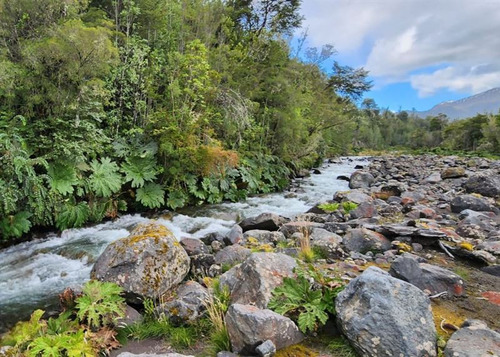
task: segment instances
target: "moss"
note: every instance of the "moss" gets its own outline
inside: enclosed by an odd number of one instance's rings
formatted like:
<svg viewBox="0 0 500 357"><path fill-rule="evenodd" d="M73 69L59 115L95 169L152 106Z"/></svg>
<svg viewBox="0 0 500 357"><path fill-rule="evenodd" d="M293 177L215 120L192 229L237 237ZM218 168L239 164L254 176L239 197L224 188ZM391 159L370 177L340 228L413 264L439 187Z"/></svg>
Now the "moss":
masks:
<svg viewBox="0 0 500 357"><path fill-rule="evenodd" d="M451 329L446 329L441 327L445 327L445 324L449 324L458 327L460 327L466 319L467 317L461 314L458 310L454 310L454 309L447 306L437 299L436 301L432 301L432 312L436 329L438 336L447 340L455 330Z"/></svg>
<svg viewBox="0 0 500 357"><path fill-rule="evenodd" d="M155 239L155 243L158 244L161 237L162 238L173 234L164 226L154 223L150 223L148 224L144 224L140 225L132 232L129 240L128 241L128 245L131 246L146 239L150 239L151 238Z"/></svg>
<svg viewBox="0 0 500 357"><path fill-rule="evenodd" d="M305 346L301 344L296 344L280 350L276 352L275 356L278 357L314 357L318 356L318 353Z"/></svg>

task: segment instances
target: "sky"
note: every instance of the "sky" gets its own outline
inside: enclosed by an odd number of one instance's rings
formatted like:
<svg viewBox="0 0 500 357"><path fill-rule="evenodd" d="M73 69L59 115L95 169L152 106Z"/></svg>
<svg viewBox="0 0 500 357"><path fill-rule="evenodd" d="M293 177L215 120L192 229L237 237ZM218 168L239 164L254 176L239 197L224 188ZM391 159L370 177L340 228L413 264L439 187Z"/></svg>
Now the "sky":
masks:
<svg viewBox="0 0 500 357"><path fill-rule="evenodd" d="M369 71L373 86L372 90L365 94L365 98L373 98L380 107L392 110L426 110L443 101L460 99L496 87L500 87L500 0L302 0L303 30L307 28L307 46L318 47L327 44L333 45L337 52L332 61L323 62L323 69L329 72L333 60L352 67L363 67Z"/></svg>

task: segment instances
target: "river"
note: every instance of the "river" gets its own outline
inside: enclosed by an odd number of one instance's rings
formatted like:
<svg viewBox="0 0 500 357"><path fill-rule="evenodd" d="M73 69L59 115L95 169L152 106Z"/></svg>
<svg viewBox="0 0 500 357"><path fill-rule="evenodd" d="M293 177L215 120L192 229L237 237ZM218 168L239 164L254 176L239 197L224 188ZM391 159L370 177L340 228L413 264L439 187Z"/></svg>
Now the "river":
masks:
<svg viewBox="0 0 500 357"><path fill-rule="evenodd" d="M84 228L66 230L59 234L47 234L45 237L0 250L0 333L16 322L28 318L33 309L40 308L49 311L57 309L57 295L67 287L78 288L89 279L90 271L95 261L109 243L127 236L136 224L150 220L137 214L123 216L116 220ZM340 158L336 163L323 165L320 169L321 173L294 182L294 192L288 191L252 197L243 202L201 206L176 213L162 215L156 218L157 222L166 226L179 238L186 237L200 238L211 232L227 233L238 220L266 212L270 212L289 217L305 212L315 204L332 198L334 192L348 189L348 182L335 179L340 175L349 175L354 172L356 165L367 165L365 158Z"/></svg>

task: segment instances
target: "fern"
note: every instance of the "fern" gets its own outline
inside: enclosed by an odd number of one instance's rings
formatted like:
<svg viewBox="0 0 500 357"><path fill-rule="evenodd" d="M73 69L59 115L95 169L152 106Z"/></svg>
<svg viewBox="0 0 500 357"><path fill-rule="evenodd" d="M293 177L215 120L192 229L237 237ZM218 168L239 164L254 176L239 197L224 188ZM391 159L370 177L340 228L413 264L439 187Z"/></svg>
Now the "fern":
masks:
<svg viewBox="0 0 500 357"><path fill-rule="evenodd" d="M159 172L156 168L156 161L153 157L149 156L144 157L136 156L131 156L126 159L121 168L122 171L125 175L125 182L131 181L131 187L143 187L146 182L153 181L156 177Z"/></svg>
<svg viewBox="0 0 500 357"><path fill-rule="evenodd" d="M109 158L101 158L101 163L94 159L90 164L92 172L89 178L89 183L92 190L97 196L104 197L109 197L120 190L122 182L122 178L119 172L118 165Z"/></svg>
<svg viewBox="0 0 500 357"><path fill-rule="evenodd" d="M90 216L90 209L86 202L81 202L77 204L71 203L65 204L60 212L56 216L56 225L58 229L62 230L70 228L74 228L83 226L88 220Z"/></svg>
<svg viewBox="0 0 500 357"><path fill-rule="evenodd" d="M159 208L165 203L164 198L164 191L161 185L154 183L148 183L143 187L139 188L136 193L136 200L140 202L143 205L149 208Z"/></svg>
<svg viewBox="0 0 500 357"><path fill-rule="evenodd" d="M29 232L31 227L31 223L29 219L32 216L30 212L22 211L14 215L10 215L4 218L0 222L0 231L4 238L15 237L20 237L25 233Z"/></svg>
<svg viewBox="0 0 500 357"><path fill-rule="evenodd" d="M123 317L125 308L124 300L120 295L122 291L121 287L113 283L96 281L88 281L83 288L83 295L76 299L77 316L80 321L87 321L89 326L98 329L99 327L111 324L119 317Z"/></svg>
<svg viewBox="0 0 500 357"><path fill-rule="evenodd" d="M78 184L78 180L75 168L69 165L60 163L53 163L47 168L48 178L49 184L52 190L64 195L73 193L73 186Z"/></svg>
<svg viewBox="0 0 500 357"><path fill-rule="evenodd" d="M334 301L341 288L337 286L333 287L321 285L316 280L314 286L320 285L320 286L313 289L309 278L303 274L298 274L297 279L284 277L283 284L273 291L273 296L267 307L282 315L287 314L296 319L299 328L302 332L313 331L326 323L329 317L328 313L335 314Z"/></svg>
<svg viewBox="0 0 500 357"><path fill-rule="evenodd" d="M359 206L355 203L350 201L347 201L342 203L342 206L345 212L348 213L353 210L357 208Z"/></svg>

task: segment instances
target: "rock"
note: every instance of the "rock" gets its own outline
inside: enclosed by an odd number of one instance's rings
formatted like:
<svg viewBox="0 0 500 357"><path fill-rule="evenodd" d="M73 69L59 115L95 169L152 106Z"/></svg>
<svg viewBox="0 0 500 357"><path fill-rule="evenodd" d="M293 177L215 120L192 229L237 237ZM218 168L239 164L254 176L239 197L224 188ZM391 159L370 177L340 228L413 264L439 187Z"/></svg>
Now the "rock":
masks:
<svg viewBox="0 0 500 357"><path fill-rule="evenodd" d="M252 354L256 353L256 348L265 341L269 340L275 345L276 349L281 349L303 341L304 337L292 320L284 316L278 314L270 310L262 310L254 306L250 305L233 304L229 308L225 318L227 328L230 338L233 352L244 354Z"/></svg>
<svg viewBox="0 0 500 357"><path fill-rule="evenodd" d="M478 193L484 196L491 197L495 197L500 196L500 175L474 175L468 179L464 186L467 192Z"/></svg>
<svg viewBox="0 0 500 357"><path fill-rule="evenodd" d="M233 266L234 265L242 262L251 254L251 250L242 246L238 245L234 245L226 247L220 251L215 255L215 263L221 265L229 265Z"/></svg>
<svg viewBox="0 0 500 357"><path fill-rule="evenodd" d="M103 281L114 282L122 287L129 302L134 303L140 303L143 298L153 298L164 294L179 284L189 272L190 266L190 258L172 233L164 226L154 223L138 225L128 237L112 242L105 250L97 260L91 272L91 278Z"/></svg>
<svg viewBox="0 0 500 357"><path fill-rule="evenodd" d="M370 218L371 218L377 215L377 210L376 206L372 203L368 202L362 202L362 203L358 205L358 207L350 212L351 219Z"/></svg>
<svg viewBox="0 0 500 357"><path fill-rule="evenodd" d="M397 258L392 264L389 273L393 276L408 282L418 287L428 295L434 295L445 291L454 296L461 296L465 294L464 283L461 277L454 273L443 268L429 264L421 262L418 256L406 253Z"/></svg>
<svg viewBox="0 0 500 357"><path fill-rule="evenodd" d="M265 243L271 243L275 244L280 241L284 241L285 237L282 232L273 231L273 232L268 231L264 230L249 230L244 233L244 240L247 241L250 237L255 238L258 242Z"/></svg>
<svg viewBox="0 0 500 357"><path fill-rule="evenodd" d="M182 246L189 256L191 256L201 254L207 254L209 253L209 249L201 240L193 238L182 238L180 241L181 246Z"/></svg>
<svg viewBox="0 0 500 357"><path fill-rule="evenodd" d="M499 277L500 277L500 265L491 265L493 266L489 266L481 268L482 271L491 275L493 275Z"/></svg>
<svg viewBox="0 0 500 357"><path fill-rule="evenodd" d="M293 271L297 264L295 259L287 255L279 253L253 253L240 265L232 268L227 272L221 276L220 281L221 286L228 286L231 294L231 303L252 304L260 308L265 308L272 296L272 292L276 286L281 285L284 277L291 277L295 275Z"/></svg>
<svg viewBox="0 0 500 357"><path fill-rule="evenodd" d="M132 307L128 305L126 305L125 315L123 318L119 318L117 321L117 325L121 327L124 327L132 325L141 321L143 317L142 316L137 310Z"/></svg>
<svg viewBox="0 0 500 357"><path fill-rule="evenodd" d="M461 195L452 199L450 203L451 211L455 213L459 213L464 210L469 209L475 211L490 211L490 206L488 202L484 199L476 197L472 195Z"/></svg>
<svg viewBox="0 0 500 357"><path fill-rule="evenodd" d="M422 183L434 184L438 183L442 181L441 174L438 172L434 172L422 181L424 182Z"/></svg>
<svg viewBox="0 0 500 357"><path fill-rule="evenodd" d="M415 357L436 356L436 331L433 320L429 298L420 290L414 286L401 280L392 277L381 269L374 267L369 267L366 271L350 282L347 286L338 296L335 301L338 325L353 346L361 356L410 356Z"/></svg>
<svg viewBox="0 0 500 357"><path fill-rule="evenodd" d="M175 292L171 295L170 300L158 306L155 310L159 314L163 313L175 325L179 325L193 322L200 318L205 310L205 303L208 298L208 290L195 281L187 281L178 287Z"/></svg>
<svg viewBox="0 0 500 357"><path fill-rule="evenodd" d="M225 236L218 232L212 232L201 238L200 239L202 242L208 246L212 244L214 242L218 242L223 243Z"/></svg>
<svg viewBox="0 0 500 357"><path fill-rule="evenodd" d="M310 236L311 244L314 247L319 247L324 254L325 254L327 258L338 258L339 254L339 246L342 241L342 237L336 234L321 228L314 228Z"/></svg>
<svg viewBox="0 0 500 357"><path fill-rule="evenodd" d="M197 254L199 255L192 256L191 259L191 273L196 276L201 275L203 275L207 273L212 265L215 264L215 260L214 255L210 254Z"/></svg>
<svg viewBox="0 0 500 357"><path fill-rule="evenodd" d="M243 230L240 225L234 225L228 234L224 239L224 243L228 245L240 244L244 242Z"/></svg>
<svg viewBox="0 0 500 357"><path fill-rule="evenodd" d="M336 201L338 202L345 201L349 201L358 204L360 204L364 202L372 202L373 198L362 191L362 190L357 189L355 190L344 192L336 192L333 198L335 202Z"/></svg>
<svg viewBox="0 0 500 357"><path fill-rule="evenodd" d="M484 322L476 320L466 320L463 326L451 336L446 345L444 352L445 357L491 357L500 355L500 334L488 328Z"/></svg>
<svg viewBox="0 0 500 357"><path fill-rule="evenodd" d="M360 228L356 229L353 229L347 232L347 233L343 238L343 243L346 248L350 251L358 252L363 254L369 251L379 252L391 249L391 242L383 235L379 233L369 230L365 228Z"/></svg>
<svg viewBox="0 0 500 357"><path fill-rule="evenodd" d="M368 188L372 185L375 180L372 174L362 171L356 171L351 175L349 183L349 188L353 189L362 188Z"/></svg>
<svg viewBox="0 0 500 357"><path fill-rule="evenodd" d="M282 232L286 238L289 238L295 233L310 234L314 228L321 228L324 226L321 224L313 222L301 221L293 221L283 225L280 229L280 232Z"/></svg>
<svg viewBox="0 0 500 357"><path fill-rule="evenodd" d="M477 249L483 250L493 254L496 255L500 255L500 240L488 240L481 242L477 247Z"/></svg>
<svg viewBox="0 0 500 357"><path fill-rule="evenodd" d="M276 352L276 347L272 341L271 340L267 340L264 342L256 348L256 352L258 356L263 357L273 357Z"/></svg>
<svg viewBox="0 0 500 357"><path fill-rule="evenodd" d="M451 167L447 168L441 172L441 178L443 179L458 178L466 176L466 173L464 168L460 167Z"/></svg>
<svg viewBox="0 0 500 357"><path fill-rule="evenodd" d="M276 231L284 224L289 221L289 219L272 213L263 213L255 217L248 218L240 222L239 224L244 232L251 230L261 230Z"/></svg>
<svg viewBox="0 0 500 357"><path fill-rule="evenodd" d="M336 177L337 180L348 181L350 181L350 178L344 175L340 175Z"/></svg>

